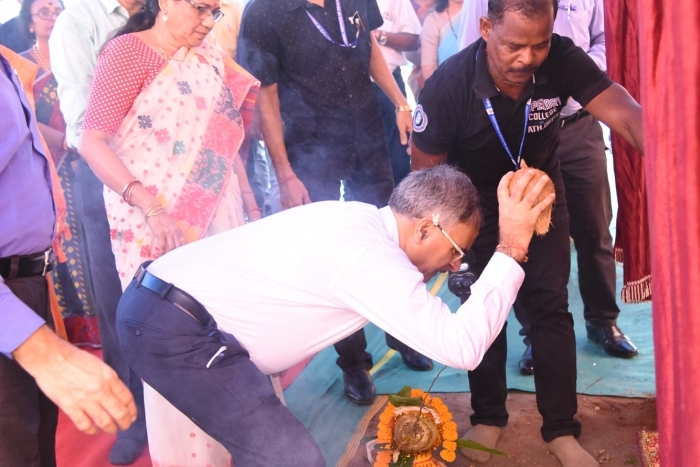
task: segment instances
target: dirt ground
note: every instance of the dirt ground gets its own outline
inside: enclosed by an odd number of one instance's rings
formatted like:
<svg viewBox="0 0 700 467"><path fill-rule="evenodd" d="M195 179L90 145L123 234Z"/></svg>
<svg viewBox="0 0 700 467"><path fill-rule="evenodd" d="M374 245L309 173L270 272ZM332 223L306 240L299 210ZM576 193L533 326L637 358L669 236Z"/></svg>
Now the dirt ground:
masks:
<svg viewBox="0 0 700 467"><path fill-rule="evenodd" d="M606 467L629 466L643 466L639 456L636 437L640 430L656 430L656 399L646 399L591 396L579 395L577 419L582 422L582 434L579 440L582 446ZM515 391L510 391L507 405L510 415L509 425L504 429L497 447L511 456L507 458L495 456L486 464L476 464L459 454L454 462L446 465L453 467L487 466L494 467L526 466L531 467L561 467L556 459L546 448L539 431L541 419L536 407L534 394ZM470 413L468 393L439 394L451 411L461 436L469 427L468 417ZM369 464L363 455L365 446L361 446L348 467L365 467ZM376 436L378 413L372 421L367 432L367 436Z"/></svg>

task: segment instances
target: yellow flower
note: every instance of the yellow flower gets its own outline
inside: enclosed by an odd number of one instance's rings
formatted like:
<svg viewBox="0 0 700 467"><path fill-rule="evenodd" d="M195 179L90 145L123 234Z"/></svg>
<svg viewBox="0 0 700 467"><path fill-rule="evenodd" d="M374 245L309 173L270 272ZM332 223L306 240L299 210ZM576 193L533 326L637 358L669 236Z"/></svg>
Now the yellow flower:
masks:
<svg viewBox="0 0 700 467"><path fill-rule="evenodd" d="M456 431L454 430L447 430L442 433L443 439L451 441L455 441L458 439L458 435Z"/></svg>
<svg viewBox="0 0 700 467"><path fill-rule="evenodd" d="M454 451L457 449L457 445L455 441L453 441L445 440L442 445L444 449L452 451Z"/></svg>
<svg viewBox="0 0 700 467"><path fill-rule="evenodd" d="M447 421L443 423L442 428L443 430L448 431L456 431L457 429L457 425L455 422L451 421Z"/></svg>
<svg viewBox="0 0 700 467"><path fill-rule="evenodd" d="M448 462L452 462L456 459L456 455L454 451L446 450L447 449L440 451L440 457L444 460Z"/></svg>

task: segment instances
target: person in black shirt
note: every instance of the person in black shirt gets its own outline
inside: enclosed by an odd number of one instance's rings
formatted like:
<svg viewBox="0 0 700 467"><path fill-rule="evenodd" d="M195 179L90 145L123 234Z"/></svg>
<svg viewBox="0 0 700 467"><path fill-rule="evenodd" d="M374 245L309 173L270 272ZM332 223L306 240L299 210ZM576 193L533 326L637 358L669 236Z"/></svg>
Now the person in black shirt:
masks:
<svg viewBox="0 0 700 467"><path fill-rule="evenodd" d="M311 202L340 199L341 180L349 190L352 199L382 207L386 205L393 188L392 170L384 136L384 124L370 76L396 106L396 120L402 144L406 144L411 128L410 108L388 68L372 31L384 23L375 0L254 0L244 10L238 47L238 62L262 82L258 102L264 139L279 182L282 208L287 209ZM360 331L334 345L339 355L337 363L344 372L345 392L351 401L361 404L372 403L375 393L368 370L372 367L372 357L366 350L364 331ZM433 367L431 360L387 335L387 344L400 352L405 363L412 369L425 371Z"/></svg>
<svg viewBox="0 0 700 467"><path fill-rule="evenodd" d="M580 434L580 422L573 418L577 410L576 389L576 347L572 317L568 310L567 284L570 270L568 218L564 188L555 151L559 142L560 112L569 97L573 97L589 112L643 152L641 108L622 87L612 82L585 53L568 39L552 33L558 0L490 0L488 17L480 20L481 39L449 59L427 80L415 112L411 151L413 169L447 162L460 168L470 177L480 193L484 222L472 249L477 259L476 269L484 268L497 245L528 249L529 261L523 265L527 276L518 296L528 314L535 372L535 383L538 408L543 418L542 435L549 449L565 467L599 465L575 440ZM503 174L519 169L521 158L529 166L545 171L555 184L557 199L549 232L543 236L533 238L530 245L514 245L506 239L499 238L496 187ZM507 424L505 367L506 359L505 326L478 368L469 374L473 413L471 417L472 428L465 437L495 447L502 428ZM489 454L463 449L465 456L478 462L488 461Z"/></svg>

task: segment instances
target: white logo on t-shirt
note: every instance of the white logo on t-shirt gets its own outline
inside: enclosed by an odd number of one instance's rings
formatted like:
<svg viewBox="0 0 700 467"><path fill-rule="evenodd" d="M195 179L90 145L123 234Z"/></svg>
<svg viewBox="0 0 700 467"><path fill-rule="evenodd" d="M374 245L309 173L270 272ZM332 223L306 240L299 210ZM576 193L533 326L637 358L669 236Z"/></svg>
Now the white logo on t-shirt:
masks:
<svg viewBox="0 0 700 467"><path fill-rule="evenodd" d="M416 108L414 113L413 122L413 132L420 132L424 131L427 126L428 122L427 116L423 110L422 105L419 104Z"/></svg>

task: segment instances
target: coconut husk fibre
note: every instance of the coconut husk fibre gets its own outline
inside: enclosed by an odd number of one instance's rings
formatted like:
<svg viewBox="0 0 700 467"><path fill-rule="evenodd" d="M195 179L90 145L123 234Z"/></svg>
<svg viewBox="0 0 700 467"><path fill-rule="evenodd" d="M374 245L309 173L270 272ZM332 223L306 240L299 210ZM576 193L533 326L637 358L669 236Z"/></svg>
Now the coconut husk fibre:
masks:
<svg viewBox="0 0 700 467"><path fill-rule="evenodd" d="M550 230L552 211L554 204L553 202L549 207L545 209L538 219L535 225L535 233L540 236L544 235ZM516 171L509 184L509 189L512 189L515 184L524 174L524 169L529 168L524 160L521 160L521 170ZM555 192L554 184L550 180L539 195L536 202L538 203L551 193ZM541 175L545 175L545 172L532 168L530 169L535 170L536 174L525 189L525 194L527 194L533 187L539 179Z"/></svg>

